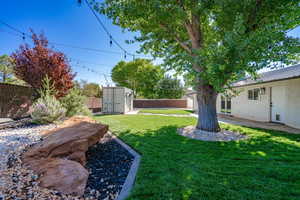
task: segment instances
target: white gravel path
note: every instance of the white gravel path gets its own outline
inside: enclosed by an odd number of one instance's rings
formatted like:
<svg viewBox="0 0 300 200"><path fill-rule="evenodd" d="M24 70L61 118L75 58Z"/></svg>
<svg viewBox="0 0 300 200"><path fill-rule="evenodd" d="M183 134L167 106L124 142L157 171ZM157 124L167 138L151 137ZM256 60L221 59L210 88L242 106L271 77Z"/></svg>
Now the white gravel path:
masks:
<svg viewBox="0 0 300 200"><path fill-rule="evenodd" d="M5 168L5 166L9 155L12 153L18 152L25 148L28 145L35 143L40 140L41 136L40 133L42 130L46 130L51 128L55 126L53 125L39 125L41 126L33 125L26 126L25 124L25 126L17 128L12 128L8 129L0 130L0 170L6 169Z"/></svg>
<svg viewBox="0 0 300 200"><path fill-rule="evenodd" d="M8 159L11 154L17 154L21 153L24 148L28 145L38 142L40 140L41 136L40 132L54 127L56 126L52 124L50 125L26 125L15 128L12 128L0 130L0 185L0 189L5 186L6 182L5 176L2 176L7 168L7 163ZM0 200L1 198L1 189L0 191Z"/></svg>

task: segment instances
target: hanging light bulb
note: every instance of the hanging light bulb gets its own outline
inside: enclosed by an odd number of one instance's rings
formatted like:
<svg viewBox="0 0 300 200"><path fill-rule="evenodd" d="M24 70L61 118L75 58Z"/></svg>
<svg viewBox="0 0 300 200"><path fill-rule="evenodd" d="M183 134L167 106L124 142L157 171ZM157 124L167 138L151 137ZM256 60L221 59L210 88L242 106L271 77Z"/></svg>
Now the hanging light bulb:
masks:
<svg viewBox="0 0 300 200"><path fill-rule="evenodd" d="M110 34L110 48L113 44L112 37Z"/></svg>
<svg viewBox="0 0 300 200"><path fill-rule="evenodd" d="M22 33L22 39L25 40L26 39L25 34L26 33Z"/></svg>
<svg viewBox="0 0 300 200"><path fill-rule="evenodd" d="M124 55L124 59L128 58L127 57L127 52L125 50Z"/></svg>

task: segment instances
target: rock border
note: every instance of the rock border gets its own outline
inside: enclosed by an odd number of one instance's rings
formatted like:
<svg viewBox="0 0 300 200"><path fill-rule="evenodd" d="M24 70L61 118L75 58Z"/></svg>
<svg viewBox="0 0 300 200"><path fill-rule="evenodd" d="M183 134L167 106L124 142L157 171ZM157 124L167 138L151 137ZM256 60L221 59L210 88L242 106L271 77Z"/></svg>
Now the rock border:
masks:
<svg viewBox="0 0 300 200"><path fill-rule="evenodd" d="M141 155L139 154L133 149L128 145L121 140L111 132L109 131L106 133L108 134L117 142L131 154L134 158L134 159L131 166L125 181L120 192L115 200L124 200L129 196L132 189L134 185L136 177L140 162L141 158Z"/></svg>
<svg viewBox="0 0 300 200"><path fill-rule="evenodd" d="M246 135L242 134L238 132L234 132L227 130L223 129L219 132L210 132L202 130L197 129L195 126L187 126L185 127L179 128L177 129L177 133L182 136L197 140L199 140L209 142L224 142L237 141L244 140L250 138Z"/></svg>

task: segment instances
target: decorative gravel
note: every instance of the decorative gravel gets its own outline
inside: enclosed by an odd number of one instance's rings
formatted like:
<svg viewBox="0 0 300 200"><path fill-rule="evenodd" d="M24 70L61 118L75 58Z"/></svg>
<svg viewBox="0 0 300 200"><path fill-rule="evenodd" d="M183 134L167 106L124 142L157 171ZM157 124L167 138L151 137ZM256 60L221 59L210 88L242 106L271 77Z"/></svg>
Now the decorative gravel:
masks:
<svg viewBox="0 0 300 200"><path fill-rule="evenodd" d="M56 125L41 125L29 124L25 124L14 128L11 128L0 130L0 170L2 170L6 168L6 163L10 154L15 153L21 152L26 146L31 145L41 140L41 136L40 132L54 127Z"/></svg>
<svg viewBox="0 0 300 200"><path fill-rule="evenodd" d="M38 192L34 190L40 190L37 185L36 179L39 177L33 173L33 172L22 167L20 158L22 153L26 150L26 148L40 141L41 139L41 131L49 129L55 127L53 124L49 125L36 125L29 123L20 123L18 122L13 125L14 128L9 128L0 130L0 193L0 199L30 199L31 192ZM30 187L33 189L28 189Z"/></svg>
<svg viewBox="0 0 300 200"><path fill-rule="evenodd" d="M87 162L86 167L90 173L87 184L85 195L82 197L78 197L70 195L63 195L55 190L51 190L39 187L38 176L31 171L22 166L21 156L29 147L42 140L41 131L53 128L56 126L54 125L40 125L27 124L12 128L0 130L0 200L12 199L19 200L35 199L48 200L52 199L63 200L90 200L94 199L103 200L111 200L116 198L121 190L131 166L133 160L133 156L112 138L108 135L100 142L89 149L87 153Z"/></svg>
<svg viewBox="0 0 300 200"><path fill-rule="evenodd" d="M89 149L87 153L87 162L86 167L90 172L89 178L87 183L86 194L93 194L97 193L98 200L112 200L116 198L121 190L129 171L134 158L131 154L112 138L107 134L104 139L99 143Z"/></svg>
<svg viewBox="0 0 300 200"><path fill-rule="evenodd" d="M219 132L211 132L205 131L198 129L197 130L195 126L188 126L186 127L177 129L180 135L194 139L206 141L235 141L245 139L247 139L247 136L242 134L226 130L222 130Z"/></svg>

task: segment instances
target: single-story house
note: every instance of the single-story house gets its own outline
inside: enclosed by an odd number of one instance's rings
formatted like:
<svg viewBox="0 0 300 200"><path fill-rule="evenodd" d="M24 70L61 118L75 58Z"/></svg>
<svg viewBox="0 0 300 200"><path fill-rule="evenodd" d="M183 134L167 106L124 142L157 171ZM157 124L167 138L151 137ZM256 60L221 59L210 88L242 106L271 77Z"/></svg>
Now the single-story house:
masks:
<svg viewBox="0 0 300 200"><path fill-rule="evenodd" d="M237 82L233 84L233 88L237 93L230 97L227 95L220 94L217 99L217 112L230 115L241 118L265 122L274 122L281 123L296 128L300 128L300 64L292 66L259 74L258 80L253 80L249 78ZM198 107L195 93L194 96L194 108L197 112Z"/></svg>

